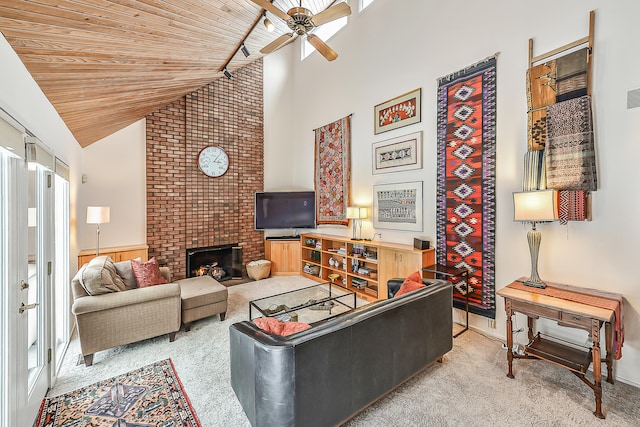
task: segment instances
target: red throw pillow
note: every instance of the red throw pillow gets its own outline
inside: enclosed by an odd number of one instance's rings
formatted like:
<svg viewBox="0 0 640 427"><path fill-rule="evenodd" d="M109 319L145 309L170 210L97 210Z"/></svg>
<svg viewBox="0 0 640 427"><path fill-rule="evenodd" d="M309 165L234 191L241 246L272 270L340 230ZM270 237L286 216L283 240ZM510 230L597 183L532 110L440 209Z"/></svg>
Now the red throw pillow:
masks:
<svg viewBox="0 0 640 427"><path fill-rule="evenodd" d="M416 271L407 277L394 297L400 296L417 289L421 288L426 287L422 282L422 277L420 272Z"/></svg>
<svg viewBox="0 0 640 427"><path fill-rule="evenodd" d="M308 324L300 322L282 322L282 330L280 335L285 336L291 335L311 328L312 327Z"/></svg>
<svg viewBox="0 0 640 427"><path fill-rule="evenodd" d="M274 318L268 317L260 317L262 318L257 318L253 320L254 324L259 328L265 332L268 333L279 335L281 330L281 322Z"/></svg>
<svg viewBox="0 0 640 427"><path fill-rule="evenodd" d="M160 272L158 263L155 257L152 257L148 262L144 262L133 259L131 260L131 264L134 276L139 288L147 287L162 284L169 283Z"/></svg>
<svg viewBox="0 0 640 427"><path fill-rule="evenodd" d="M262 330L267 333L283 336L291 335L311 328L309 324L298 322L282 322L277 319L269 317L255 318L252 322Z"/></svg>

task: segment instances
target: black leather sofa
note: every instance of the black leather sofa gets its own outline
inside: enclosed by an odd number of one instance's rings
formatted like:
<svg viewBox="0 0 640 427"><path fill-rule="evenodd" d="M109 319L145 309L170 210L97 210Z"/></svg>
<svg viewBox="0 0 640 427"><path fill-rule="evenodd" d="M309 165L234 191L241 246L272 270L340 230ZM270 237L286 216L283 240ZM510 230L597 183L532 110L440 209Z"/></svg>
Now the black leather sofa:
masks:
<svg viewBox="0 0 640 427"><path fill-rule="evenodd" d="M428 280L428 286L394 299L378 301L332 319L314 324L311 329L286 337L265 334L250 321L239 322L230 326L230 364L231 384L252 426L332 426L341 424L406 380L438 360L452 348L452 284L442 280Z"/></svg>

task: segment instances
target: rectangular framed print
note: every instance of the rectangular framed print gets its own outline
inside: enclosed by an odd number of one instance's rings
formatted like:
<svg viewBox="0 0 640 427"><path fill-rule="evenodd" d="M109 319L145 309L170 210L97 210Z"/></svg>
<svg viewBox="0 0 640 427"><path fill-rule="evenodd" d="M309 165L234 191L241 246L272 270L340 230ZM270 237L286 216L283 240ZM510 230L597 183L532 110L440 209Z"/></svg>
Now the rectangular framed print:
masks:
<svg viewBox="0 0 640 427"><path fill-rule="evenodd" d="M374 228L381 228L410 231L423 231L423 225L422 213L423 199L422 189L423 185L422 181L411 182L373 185L373 222Z"/></svg>
<svg viewBox="0 0 640 427"><path fill-rule="evenodd" d="M391 139L374 143L372 146L373 164L373 174L377 174L391 172L396 172L422 168L422 155L421 151L422 139L422 131L414 133Z"/></svg>
<svg viewBox="0 0 640 427"><path fill-rule="evenodd" d="M412 124L421 122L421 88L417 89L377 105L374 108L374 134L377 134Z"/></svg>

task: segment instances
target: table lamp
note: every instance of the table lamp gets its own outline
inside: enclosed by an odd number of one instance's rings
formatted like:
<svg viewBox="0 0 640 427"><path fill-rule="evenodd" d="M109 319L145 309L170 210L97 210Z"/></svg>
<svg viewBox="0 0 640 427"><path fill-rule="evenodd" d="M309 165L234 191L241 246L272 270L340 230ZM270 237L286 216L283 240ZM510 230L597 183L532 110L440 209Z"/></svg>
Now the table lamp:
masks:
<svg viewBox="0 0 640 427"><path fill-rule="evenodd" d="M110 207L94 206L87 206L87 224L97 224L96 239L97 239L96 246L96 256L99 256L99 246L100 224L110 222Z"/></svg>
<svg viewBox="0 0 640 427"><path fill-rule="evenodd" d="M360 230L360 234L361 236L362 219L366 219L368 215L368 211L366 207L349 206L351 207L347 207L347 218L352 220L353 234L352 240L362 240L361 237L357 237L356 231L358 226Z"/></svg>
<svg viewBox="0 0 640 427"><path fill-rule="evenodd" d="M513 192L514 210L514 221L528 222L532 222L532 230L527 233L527 237L531 259L531 276L523 283L527 286L542 288L546 287L545 283L541 280L538 274L537 267L539 250L541 239L541 234L536 228L536 222L553 221L558 219L557 212L557 198L556 191L552 190L543 190L541 191L519 192Z"/></svg>

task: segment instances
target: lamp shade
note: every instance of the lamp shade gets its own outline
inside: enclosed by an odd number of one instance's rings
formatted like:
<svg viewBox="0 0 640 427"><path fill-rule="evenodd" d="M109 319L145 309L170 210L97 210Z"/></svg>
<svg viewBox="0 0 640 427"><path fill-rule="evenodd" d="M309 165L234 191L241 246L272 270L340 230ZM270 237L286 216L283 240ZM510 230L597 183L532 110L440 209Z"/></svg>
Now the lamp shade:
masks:
<svg viewBox="0 0 640 427"><path fill-rule="evenodd" d="M99 224L108 223L110 220L110 207L94 206L87 206L87 218L86 222L89 224Z"/></svg>
<svg viewBox="0 0 640 427"><path fill-rule="evenodd" d="M368 214L368 211L366 207L362 207L350 206L352 207L347 207L347 219L362 219L367 218Z"/></svg>
<svg viewBox="0 0 640 427"><path fill-rule="evenodd" d="M543 190L541 191L519 192L513 192L514 210L514 221L538 222L545 221L553 221L558 219L557 196L555 190Z"/></svg>
<svg viewBox="0 0 640 427"><path fill-rule="evenodd" d="M266 17L266 12L264 12L263 15L265 18L263 22L263 23L266 28L268 32L273 32L275 28L274 24Z"/></svg>

